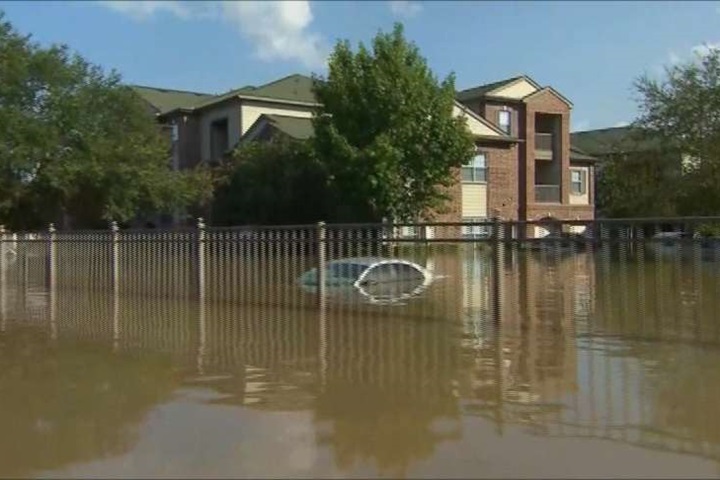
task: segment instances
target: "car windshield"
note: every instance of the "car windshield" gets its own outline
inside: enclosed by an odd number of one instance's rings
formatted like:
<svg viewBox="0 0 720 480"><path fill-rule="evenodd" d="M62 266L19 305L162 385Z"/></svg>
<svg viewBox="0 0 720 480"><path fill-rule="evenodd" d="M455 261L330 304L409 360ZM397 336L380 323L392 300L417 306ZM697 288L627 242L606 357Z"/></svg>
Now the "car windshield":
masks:
<svg viewBox="0 0 720 480"><path fill-rule="evenodd" d="M369 267L365 265L349 263L339 263L337 264L332 264L328 266L329 275L333 277L340 278L356 279Z"/></svg>

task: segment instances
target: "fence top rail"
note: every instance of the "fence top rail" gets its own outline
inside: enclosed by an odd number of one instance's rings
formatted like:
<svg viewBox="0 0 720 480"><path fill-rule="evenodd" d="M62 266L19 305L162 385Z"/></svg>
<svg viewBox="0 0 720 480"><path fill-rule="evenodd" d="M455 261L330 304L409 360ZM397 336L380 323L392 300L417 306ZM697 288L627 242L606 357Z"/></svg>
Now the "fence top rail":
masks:
<svg viewBox="0 0 720 480"><path fill-rule="evenodd" d="M305 230L317 230L322 225L327 230L376 229L381 230L408 227L413 228L431 227L450 228L454 227L501 226L508 227L552 225L585 226L597 227L607 225L632 227L637 226L660 225L695 225L705 223L720 223L720 216L690 216L686 217L653 217L631 218L598 218L590 220L572 219L513 220L493 219L485 219L477 221L449 222L407 222L302 224L294 225L248 225L226 226L212 226L202 227L209 232L263 232ZM200 229L196 226L180 226L163 228L122 228L117 231L120 235L137 234L185 234L195 232ZM56 236L69 235L107 235L113 232L110 227L108 229L70 230L56 230L51 232ZM50 230L23 231L0 230L4 235L23 236L46 236L50 234Z"/></svg>

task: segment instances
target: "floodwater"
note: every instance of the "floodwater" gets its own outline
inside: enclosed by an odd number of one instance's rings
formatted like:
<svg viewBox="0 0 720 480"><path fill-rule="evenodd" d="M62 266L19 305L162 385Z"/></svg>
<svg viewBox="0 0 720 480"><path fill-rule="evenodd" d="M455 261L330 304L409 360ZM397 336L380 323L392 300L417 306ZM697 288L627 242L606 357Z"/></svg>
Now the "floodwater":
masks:
<svg viewBox="0 0 720 480"><path fill-rule="evenodd" d="M93 477L435 477L720 477L720 318L720 271L716 263L618 260L586 252L567 256L522 255L507 262L496 282L486 252L470 248L431 253L426 259L444 277L421 294L397 305L362 305L332 301L321 310L302 292L268 305L111 294L59 287L52 295L40 285L5 282L0 300L0 477Z"/></svg>

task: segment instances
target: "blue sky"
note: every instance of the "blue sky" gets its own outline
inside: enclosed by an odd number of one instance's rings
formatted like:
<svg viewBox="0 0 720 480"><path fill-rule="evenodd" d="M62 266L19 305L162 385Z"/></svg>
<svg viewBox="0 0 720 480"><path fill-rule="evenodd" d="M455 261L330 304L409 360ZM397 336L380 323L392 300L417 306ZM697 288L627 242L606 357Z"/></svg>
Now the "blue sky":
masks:
<svg viewBox="0 0 720 480"><path fill-rule="evenodd" d="M417 43L433 69L440 77L455 71L458 89L526 73L543 85L551 85L574 102L572 123L574 130L609 127L632 120L637 110L631 83L643 72L659 76L664 65L690 59L705 46L720 43L720 2L575 2L565 1L365 2L305 1L273 2L190 2L162 1L0 2L0 8L20 31L31 34L41 43L63 42L93 62L119 71L128 83L217 93L248 84L261 84L292 73L323 72L326 55L336 40L367 41L380 29L389 30L395 21L403 21L408 37Z"/></svg>

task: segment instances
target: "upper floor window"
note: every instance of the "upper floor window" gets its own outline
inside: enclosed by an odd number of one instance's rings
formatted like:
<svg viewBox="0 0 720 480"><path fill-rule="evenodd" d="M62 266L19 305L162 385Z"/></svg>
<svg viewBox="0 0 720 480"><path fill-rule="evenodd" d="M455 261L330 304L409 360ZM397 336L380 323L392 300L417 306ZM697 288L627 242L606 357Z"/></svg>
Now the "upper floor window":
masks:
<svg viewBox="0 0 720 480"><path fill-rule="evenodd" d="M509 135L511 132L511 112L507 110L502 110L498 112L498 124L500 129L504 132Z"/></svg>
<svg viewBox="0 0 720 480"><path fill-rule="evenodd" d="M571 169L571 190L572 194L577 195L584 195L587 191L586 171L578 169Z"/></svg>
<svg viewBox="0 0 720 480"><path fill-rule="evenodd" d="M477 153L469 163L462 167L462 182L487 182L487 168L486 153Z"/></svg>

